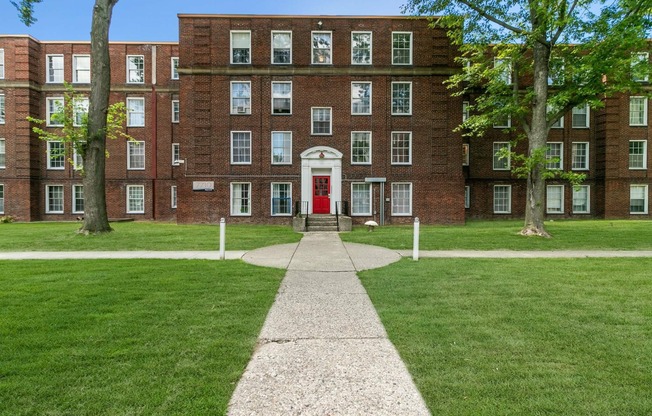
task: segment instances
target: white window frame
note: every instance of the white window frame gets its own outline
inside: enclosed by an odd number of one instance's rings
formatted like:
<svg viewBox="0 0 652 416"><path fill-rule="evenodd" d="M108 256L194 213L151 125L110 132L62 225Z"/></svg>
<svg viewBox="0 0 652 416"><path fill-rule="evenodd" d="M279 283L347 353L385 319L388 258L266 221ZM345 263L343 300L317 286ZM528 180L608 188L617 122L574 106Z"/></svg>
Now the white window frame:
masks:
<svg viewBox="0 0 652 416"><path fill-rule="evenodd" d="M492 148L493 152L492 163L492 167L494 171L507 171L511 170L511 155L506 159L499 159L497 155L498 151L503 148L507 147L508 151L511 152L511 142L493 142Z"/></svg>
<svg viewBox="0 0 652 416"><path fill-rule="evenodd" d="M145 170L146 166L146 147L145 141L129 140L127 142L127 170ZM135 163L137 158L142 161L142 163ZM135 161L132 164L132 159Z"/></svg>
<svg viewBox="0 0 652 416"><path fill-rule="evenodd" d="M170 200L171 205L171 209L175 209L177 208L178 198L178 189L176 185L172 185L170 189L171 201Z"/></svg>
<svg viewBox="0 0 652 416"><path fill-rule="evenodd" d="M464 189L464 205L465 209L470 209L470 186L465 186Z"/></svg>
<svg viewBox="0 0 652 416"><path fill-rule="evenodd" d="M231 155L231 165L252 165L252 131L231 131L230 149ZM243 146L243 149L249 151L245 154L244 152L241 156L239 153L239 156L245 157L246 161L235 161L235 152L236 148L235 146L235 141L236 135L240 134L248 135L248 146Z"/></svg>
<svg viewBox="0 0 652 416"><path fill-rule="evenodd" d="M311 64L316 65L333 65L333 35L332 31L319 31L312 31L310 40L311 42ZM315 48L315 35L328 35L330 42L330 46L327 48ZM326 55L319 54L319 56L327 56L321 63L315 53L315 52L321 50L326 51L329 53Z"/></svg>
<svg viewBox="0 0 652 416"><path fill-rule="evenodd" d="M179 80L178 65L179 67L179 57L171 57L171 79L174 80Z"/></svg>
<svg viewBox="0 0 652 416"><path fill-rule="evenodd" d="M231 81L230 85L231 115L250 115L251 113L252 96L251 81ZM235 94L234 86L239 85L247 86L246 88L240 87L238 90L238 95ZM236 105L236 99L238 104L244 101L244 105L240 105ZM248 90L249 96L244 95Z"/></svg>
<svg viewBox="0 0 652 416"><path fill-rule="evenodd" d="M236 65L252 65L252 32L249 30L230 30L230 63ZM240 47L236 48L234 44L234 35L240 35L243 34L248 35L249 38L248 47ZM246 62L236 62L234 52L237 49L248 50L248 54Z"/></svg>
<svg viewBox="0 0 652 416"><path fill-rule="evenodd" d="M82 184L73 184L71 189L72 211L73 214L84 214L84 208L85 200L83 192L84 188ZM81 210L78 205L77 190L81 189L82 195L81 202L82 205Z"/></svg>
<svg viewBox="0 0 652 416"><path fill-rule="evenodd" d="M372 82L368 81L352 81L351 84L351 115L372 115ZM356 111L356 109L362 107L356 103L364 103L363 99L357 98L353 95L357 92L363 91L363 88L358 87L358 85L368 85L368 111Z"/></svg>
<svg viewBox="0 0 652 416"><path fill-rule="evenodd" d="M127 121L127 127L145 127L146 122L145 120L146 116L145 109L145 97L126 97ZM143 103L141 105L142 111L137 111L132 107L132 103L136 103L137 102ZM135 117L139 115L142 114L142 123L137 123L138 119Z"/></svg>
<svg viewBox="0 0 652 416"><path fill-rule="evenodd" d="M251 182L230 182L230 216L252 216L252 189ZM235 204L236 200L234 192L234 185L247 185L248 192L247 203L246 207L247 209L244 213L241 209L240 212L235 212L237 207ZM236 199L244 200L245 199L241 197Z"/></svg>
<svg viewBox="0 0 652 416"><path fill-rule="evenodd" d="M630 96L629 113L629 126L648 126L648 101L647 97L641 96ZM642 101L642 107L641 111L642 113L642 117L640 121L638 119L638 113L636 118L633 109L633 103L637 101Z"/></svg>
<svg viewBox="0 0 652 416"><path fill-rule="evenodd" d="M462 122L463 122L467 121L470 116L470 102L468 101L463 101L462 104Z"/></svg>
<svg viewBox="0 0 652 416"><path fill-rule="evenodd" d="M287 217L292 216L292 212L293 208L292 203L292 182L272 182L270 185L270 215L276 217L278 216L283 217ZM288 212L283 213L279 212L275 213L274 210L275 206L274 204L275 186L284 185L288 187L287 191L290 197L284 199L289 199Z"/></svg>
<svg viewBox="0 0 652 416"><path fill-rule="evenodd" d="M271 33L271 64L278 65L292 65L292 56L293 52L292 43L293 39L292 38L292 31L272 30ZM287 48L276 48L274 42L274 38L276 34L281 35L289 35L289 62L276 62L275 57L275 53L276 49L283 50Z"/></svg>
<svg viewBox="0 0 652 416"><path fill-rule="evenodd" d="M502 129L511 128L511 115L508 115L506 119L505 118L506 123L504 124L498 124L494 123L493 126L493 128L498 129Z"/></svg>
<svg viewBox="0 0 652 416"><path fill-rule="evenodd" d="M499 70L498 78L502 80L506 85L512 85L513 81L513 63L511 58L494 58L494 69Z"/></svg>
<svg viewBox="0 0 652 416"><path fill-rule="evenodd" d="M649 52L632 52L632 67L639 64L639 62L649 62ZM632 80L636 82L649 82L649 76L647 73L643 78L639 78L632 68Z"/></svg>
<svg viewBox="0 0 652 416"><path fill-rule="evenodd" d="M558 156L551 153L554 147L559 150L558 162L546 162L546 168L552 170L563 170L564 150L564 142L547 142L546 155L546 160L550 159Z"/></svg>
<svg viewBox="0 0 652 416"><path fill-rule="evenodd" d="M144 185L126 185L126 214L145 214L145 189ZM132 197L131 190L141 189L141 198L136 199ZM137 208L133 209L130 203L131 201L138 202L140 199L140 204L143 208Z"/></svg>
<svg viewBox="0 0 652 416"><path fill-rule="evenodd" d="M0 48L0 79L4 79L5 77L5 62L4 57L5 59L4 49L2 48Z"/></svg>
<svg viewBox="0 0 652 416"><path fill-rule="evenodd" d="M6 167L6 141L4 138L0 138L0 169L5 169Z"/></svg>
<svg viewBox="0 0 652 416"><path fill-rule="evenodd" d="M85 84L89 84L91 80L91 58L89 54L74 54L72 58L73 72L72 70L73 79L72 83ZM88 68L79 69L79 60L83 58L88 60ZM80 78L80 73L87 74L86 76Z"/></svg>
<svg viewBox="0 0 652 416"><path fill-rule="evenodd" d="M577 187L573 187L573 193L572 210L573 214L586 214L590 213L590 185L578 185ZM581 190L585 190L586 194L586 210L575 209L578 205L576 203L576 199L579 195Z"/></svg>
<svg viewBox="0 0 652 416"><path fill-rule="evenodd" d="M311 135L328 136L332 136L332 132L333 116L332 107L311 107ZM323 110L327 110L328 120L329 123L328 132L316 132L315 125L316 122L324 123L324 120L316 120L316 111L320 111Z"/></svg>
<svg viewBox="0 0 652 416"><path fill-rule="evenodd" d="M83 159L82 157L77 150L77 149L74 145L73 148L73 168L76 172L83 169Z"/></svg>
<svg viewBox="0 0 652 416"><path fill-rule="evenodd" d="M391 165L412 165L412 145L413 141L412 132L408 131L392 131L391 134L391 147L390 145L391 153ZM399 150L405 148L401 147L395 146L395 136L400 134L408 134L408 141L409 145L408 150L408 161L397 161L404 156L399 154L394 152Z"/></svg>
<svg viewBox="0 0 652 416"><path fill-rule="evenodd" d="M590 142L572 142L572 151L571 170L578 170L582 171L589 170L589 158L590 152L589 150L590 146ZM578 165L580 164L575 161L578 160L577 152L579 144L584 147L585 153L583 162L581 166Z"/></svg>
<svg viewBox="0 0 652 416"><path fill-rule="evenodd" d="M176 100L171 100L171 122L176 124L179 123L180 119L180 102L177 98Z"/></svg>
<svg viewBox="0 0 652 416"><path fill-rule="evenodd" d="M564 214L564 185L546 185L546 214ZM559 194L559 200L551 198L551 190L555 189Z"/></svg>
<svg viewBox="0 0 652 416"><path fill-rule="evenodd" d="M49 185L45 185L45 206L46 214L63 214L65 209L65 194L64 185L56 184L51 184ZM50 188L57 188L60 190L61 200L61 209L54 209L51 202L50 197Z"/></svg>
<svg viewBox="0 0 652 416"><path fill-rule="evenodd" d="M373 65L373 32L369 31L351 31L351 65ZM368 49L358 48L354 48L355 41L353 37L357 35L369 35L369 49L368 47L369 55L369 62L356 62L356 56L355 51L359 50L363 51Z"/></svg>
<svg viewBox="0 0 652 416"><path fill-rule="evenodd" d="M579 110L582 106L573 107L572 112L572 120L571 124L573 129L584 129L590 127L590 108L588 103L583 105L586 118L584 124L576 123L575 116L577 115L584 114L579 112Z"/></svg>
<svg viewBox="0 0 652 416"><path fill-rule="evenodd" d="M172 166L179 166L181 158L180 157L180 144L178 143L172 143L172 144L171 148L172 152L171 162Z"/></svg>
<svg viewBox="0 0 652 416"><path fill-rule="evenodd" d="M73 124L76 128L83 124L83 115L88 114L90 102L88 97L80 96L73 99Z"/></svg>
<svg viewBox="0 0 652 416"><path fill-rule="evenodd" d="M643 170L647 169L647 140L630 140L628 146L628 153L629 157L628 160L628 164L629 170ZM632 155L632 143L643 143L642 150L642 154L637 153ZM632 156L641 156L641 164L634 164L637 166L633 166L632 160Z"/></svg>
<svg viewBox="0 0 652 416"><path fill-rule="evenodd" d="M372 165L372 131L351 131L351 165ZM355 147L353 143L356 143L355 139L357 135L366 135L366 138L368 146L366 147L368 154L367 156L368 160L366 161L356 161L356 149L365 149L361 147Z"/></svg>
<svg viewBox="0 0 652 416"><path fill-rule="evenodd" d="M5 124L6 120L6 104L5 95L2 93L0 93L0 124Z"/></svg>
<svg viewBox="0 0 652 416"><path fill-rule="evenodd" d="M552 127L550 128L557 129L563 129L564 127L564 116L562 116L550 126Z"/></svg>
<svg viewBox="0 0 652 416"><path fill-rule="evenodd" d="M493 194L493 214L511 214L512 200L512 185L506 185L502 184L500 185L494 185ZM498 210L497 207L496 192L497 188L503 188L507 189L507 210Z"/></svg>
<svg viewBox="0 0 652 416"><path fill-rule="evenodd" d="M391 35L392 60L392 65L412 65L414 53L413 52L413 41L414 39L413 32L409 31L393 31ZM395 48L395 35L409 35L410 39L409 38L408 58L408 62L397 62L398 56L397 52L405 50L407 48Z"/></svg>
<svg viewBox="0 0 652 416"><path fill-rule="evenodd" d="M470 144L466 143L462 143L462 159L463 157L462 164L464 166L469 166L470 162Z"/></svg>
<svg viewBox="0 0 652 416"><path fill-rule="evenodd" d="M410 182L396 182L391 184L391 216L412 216L413 202L413 184ZM408 185L409 197L409 209L405 212L399 211L397 210L398 206L394 204L396 199L395 191L395 187L400 185L402 186L404 185Z"/></svg>
<svg viewBox="0 0 652 416"><path fill-rule="evenodd" d="M64 97L46 97L46 126L53 127L61 127L64 125L62 121L53 121L52 116L60 112L64 109ZM54 108L55 106L60 108Z"/></svg>
<svg viewBox="0 0 652 416"><path fill-rule="evenodd" d="M65 81L64 58L64 54L46 54L46 83L62 83ZM60 58L60 63L55 63L55 58Z"/></svg>
<svg viewBox="0 0 652 416"><path fill-rule="evenodd" d="M271 113L274 115L292 115L293 93L293 88L292 81L272 81L271 92L272 97L271 108ZM288 97L284 96L282 92L275 92L274 87L281 84L290 86L289 91L289 108L289 112L276 111L275 100L287 100ZM282 109L284 107L278 107Z"/></svg>
<svg viewBox="0 0 652 416"><path fill-rule="evenodd" d="M271 134L271 165L292 165L292 151L293 139L291 131L273 131ZM276 161L276 149L281 149L282 161ZM275 141L275 138L280 135L282 135L283 142L281 146L278 146Z"/></svg>
<svg viewBox="0 0 652 416"><path fill-rule="evenodd" d="M0 183L0 214L4 214L5 212L5 188L3 183Z"/></svg>
<svg viewBox="0 0 652 416"><path fill-rule="evenodd" d="M631 184L630 187L630 215L644 215L648 214L648 201L649 197L648 190L648 184ZM636 188L640 188L644 189L644 195L643 201L644 205L643 207L644 211L638 212L632 211L632 191Z"/></svg>
<svg viewBox="0 0 652 416"><path fill-rule="evenodd" d="M126 55L126 83L131 84L145 84L145 55ZM132 71L135 75L139 75L141 79L132 81L132 76L131 78ZM131 64L135 64L135 68L131 68ZM139 63L143 67L139 69Z"/></svg>
<svg viewBox="0 0 652 416"><path fill-rule="evenodd" d="M373 211L372 188L372 184L367 182L351 182L351 216L371 216ZM357 208L355 195L361 195L365 190L360 191L356 194L355 188L360 186L366 187L366 193L365 198L368 203L368 211L356 211L356 207Z"/></svg>
<svg viewBox="0 0 652 416"><path fill-rule="evenodd" d="M396 82L391 82L391 114L395 116L412 116L412 92L413 90L411 81L400 81ZM396 104L397 100L405 101L405 98L399 97L396 95L400 90L394 88L400 85L407 85L409 94L407 111L399 111L405 106Z"/></svg>
<svg viewBox="0 0 652 416"><path fill-rule="evenodd" d="M66 160L65 143L61 141L47 141L47 170L65 170ZM55 145L61 149L63 149L63 151L60 155L55 158L52 157Z"/></svg>

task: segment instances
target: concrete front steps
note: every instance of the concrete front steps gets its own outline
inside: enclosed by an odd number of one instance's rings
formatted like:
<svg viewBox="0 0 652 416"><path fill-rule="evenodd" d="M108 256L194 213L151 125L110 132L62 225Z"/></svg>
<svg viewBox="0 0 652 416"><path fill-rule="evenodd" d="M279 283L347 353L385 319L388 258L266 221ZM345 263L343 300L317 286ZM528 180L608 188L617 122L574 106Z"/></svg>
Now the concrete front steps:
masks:
<svg viewBox="0 0 652 416"><path fill-rule="evenodd" d="M294 219L294 230L298 232L315 232L319 231L324 232L338 232L337 221L338 221L335 215L329 214L310 214L307 218L307 222L305 217L301 218L298 217ZM340 215L339 218L339 231L351 231L352 225L351 217Z"/></svg>

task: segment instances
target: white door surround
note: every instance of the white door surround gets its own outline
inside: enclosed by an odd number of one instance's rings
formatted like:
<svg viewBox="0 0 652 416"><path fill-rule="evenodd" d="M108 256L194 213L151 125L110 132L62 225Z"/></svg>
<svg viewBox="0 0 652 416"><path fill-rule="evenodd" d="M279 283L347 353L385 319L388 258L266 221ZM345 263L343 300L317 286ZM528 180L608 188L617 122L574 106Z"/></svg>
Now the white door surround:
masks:
<svg viewBox="0 0 652 416"><path fill-rule="evenodd" d="M336 149L326 146L316 146L301 152L301 202L309 201L308 214L313 213L313 176L330 176L331 187L330 204L331 202L330 212L335 214L335 203L341 201L342 197L342 160L343 154Z"/></svg>

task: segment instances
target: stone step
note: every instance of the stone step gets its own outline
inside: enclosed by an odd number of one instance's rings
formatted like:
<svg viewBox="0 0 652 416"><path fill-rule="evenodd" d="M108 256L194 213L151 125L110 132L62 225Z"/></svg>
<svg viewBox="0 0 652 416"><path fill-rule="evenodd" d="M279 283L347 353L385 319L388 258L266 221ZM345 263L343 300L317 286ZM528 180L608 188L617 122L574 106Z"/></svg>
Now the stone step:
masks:
<svg viewBox="0 0 652 416"><path fill-rule="evenodd" d="M332 226L311 225L310 224L307 228L308 233L309 232L314 232L318 231L325 232L337 232L338 230L336 225Z"/></svg>

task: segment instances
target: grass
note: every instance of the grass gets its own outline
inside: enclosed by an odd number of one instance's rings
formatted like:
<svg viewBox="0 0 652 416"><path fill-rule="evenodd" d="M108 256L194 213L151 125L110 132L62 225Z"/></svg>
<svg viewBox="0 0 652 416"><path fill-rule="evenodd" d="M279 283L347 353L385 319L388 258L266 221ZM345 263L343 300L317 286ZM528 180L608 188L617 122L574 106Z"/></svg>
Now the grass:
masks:
<svg viewBox="0 0 652 416"><path fill-rule="evenodd" d="M546 221L547 230L554 236L550 240L537 237L525 237L518 235L523 221L471 221L462 226L436 226L420 225L420 250L450 250L454 249L481 250L507 249L512 250L558 250L578 249L593 250L652 250L652 221L624 220L594 220L572 221ZM342 241L352 242L382 246L393 249L411 249L413 242L413 226L386 226L376 228L375 232L368 232L366 227L355 227L353 232L341 234Z"/></svg>
<svg viewBox="0 0 652 416"><path fill-rule="evenodd" d="M219 225L178 225L173 223L155 222L127 222L111 224L115 231L109 234L84 236L76 233L79 223L22 223L0 224L0 251L50 251L147 250L164 251L219 250ZM270 245L298 242L302 234L296 233L288 226L256 225L244 225L226 224L226 250L249 250Z"/></svg>
<svg viewBox="0 0 652 416"><path fill-rule="evenodd" d="M0 341L0 415L40 415L224 414L232 392L251 355L258 335L285 271L254 267L240 262L182 261L93 260L84 262L58 261L0 262Z"/></svg>
<svg viewBox="0 0 652 416"><path fill-rule="evenodd" d="M417 262L405 260L385 268L361 273L361 278L388 332L390 338L400 352L433 414L443 415L649 415L652 411L652 281L652 259L599 259L503 260L428 259Z"/></svg>

